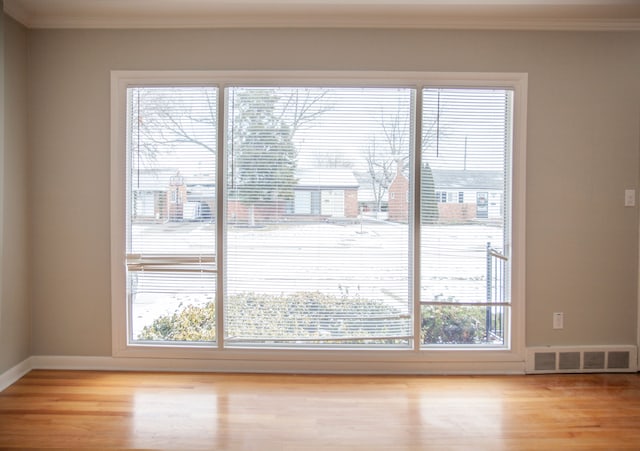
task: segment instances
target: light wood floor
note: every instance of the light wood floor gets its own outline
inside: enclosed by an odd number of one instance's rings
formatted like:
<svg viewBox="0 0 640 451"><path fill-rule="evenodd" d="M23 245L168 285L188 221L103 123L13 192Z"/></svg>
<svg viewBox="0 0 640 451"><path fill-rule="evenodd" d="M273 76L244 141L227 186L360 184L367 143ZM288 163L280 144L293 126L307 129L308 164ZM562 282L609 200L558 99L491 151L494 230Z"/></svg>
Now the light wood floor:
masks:
<svg viewBox="0 0 640 451"><path fill-rule="evenodd" d="M539 450L592 449L597 450L640 449L640 374L472 377L320 376L276 375L33 371L0 394L0 448L127 449L140 448L240 450Z"/></svg>

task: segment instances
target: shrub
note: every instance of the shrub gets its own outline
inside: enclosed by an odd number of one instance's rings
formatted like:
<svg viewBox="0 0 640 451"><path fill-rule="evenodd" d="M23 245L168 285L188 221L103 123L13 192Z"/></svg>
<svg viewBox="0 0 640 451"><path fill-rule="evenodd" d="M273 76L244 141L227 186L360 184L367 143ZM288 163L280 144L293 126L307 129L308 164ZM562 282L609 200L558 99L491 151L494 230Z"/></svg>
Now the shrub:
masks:
<svg viewBox="0 0 640 451"><path fill-rule="evenodd" d="M485 321L486 307L462 307L446 305L444 306L425 306L422 308L421 329L421 342L427 344L475 344L484 340L485 336Z"/></svg>
<svg viewBox="0 0 640 451"><path fill-rule="evenodd" d="M172 314L161 316L154 320L152 324L144 327L138 338L142 340L161 341L197 341L208 342L215 341L215 306L213 302L209 302L203 306L188 305L181 310Z"/></svg>
<svg viewBox="0 0 640 451"><path fill-rule="evenodd" d="M371 333L368 324L373 320L380 317L396 319L393 326L408 329L408 315L402 315L400 311L379 300L370 300L357 297L327 295L319 292L300 292L288 295L271 295L250 292L233 295L228 298L225 313L225 326L229 339L240 338L252 338L263 341L278 339L315 338L324 341L344 337L354 337L353 342L366 342ZM215 304L210 302L202 306L188 306L177 312L159 317L150 325L144 327L138 339L156 341L215 341ZM386 331L378 329L376 335L383 335Z"/></svg>
<svg viewBox="0 0 640 451"><path fill-rule="evenodd" d="M408 315L380 300L372 300L346 295L336 296L315 292L302 292L286 295L272 295L249 292L229 296L225 313L225 325L229 341L239 338L266 342L276 339L307 339L318 338L318 342L330 342L332 338L352 337L349 343L391 344L400 342L394 339L372 339L372 330L368 325L377 318L384 317L387 321L383 322L397 331L401 330L408 334L410 319ZM424 306L421 315L421 342L427 344L476 344L485 340L485 307ZM174 313L158 317L148 326L144 327L137 339L153 341L183 341L208 342L215 341L215 302L209 302L201 306L189 305ZM374 331L376 337L391 332L387 329L378 329Z"/></svg>

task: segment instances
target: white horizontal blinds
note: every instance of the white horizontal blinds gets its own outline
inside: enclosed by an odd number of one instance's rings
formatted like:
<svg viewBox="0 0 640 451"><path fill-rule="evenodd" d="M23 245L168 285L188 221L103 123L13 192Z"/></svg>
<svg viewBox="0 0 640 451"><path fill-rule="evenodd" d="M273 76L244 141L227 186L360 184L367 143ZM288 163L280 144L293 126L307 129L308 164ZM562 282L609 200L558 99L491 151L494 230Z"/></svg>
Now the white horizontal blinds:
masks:
<svg viewBox="0 0 640 451"><path fill-rule="evenodd" d="M128 89L128 104L129 130L128 139L127 260L130 318L130 341L164 341L203 342L215 340L215 320L208 324L213 312L215 293L216 244L215 240L217 121L217 89L212 87L136 87ZM194 330L194 324L200 324L201 333ZM184 319L188 316L194 320L189 323Z"/></svg>
<svg viewBox="0 0 640 451"><path fill-rule="evenodd" d="M428 344L504 344L504 322L508 313L509 291L508 210L511 137L511 91L502 89L434 89L423 90L423 148L421 162L422 167L421 262L422 342Z"/></svg>
<svg viewBox="0 0 640 451"><path fill-rule="evenodd" d="M191 344L199 342L214 342L216 337L215 328L215 296L216 290L215 275L205 271L194 271L180 270L172 272L166 271L143 270L129 273L129 286L131 301L131 341L146 342L171 342L175 344L182 342Z"/></svg>
<svg viewBox="0 0 640 451"><path fill-rule="evenodd" d="M409 199L411 111L413 90L404 89L284 88L231 88L227 90L228 123L226 149L228 159L225 324L225 343L229 346L255 345L354 346L386 345L409 346L412 329L408 261L410 212L412 207Z"/></svg>

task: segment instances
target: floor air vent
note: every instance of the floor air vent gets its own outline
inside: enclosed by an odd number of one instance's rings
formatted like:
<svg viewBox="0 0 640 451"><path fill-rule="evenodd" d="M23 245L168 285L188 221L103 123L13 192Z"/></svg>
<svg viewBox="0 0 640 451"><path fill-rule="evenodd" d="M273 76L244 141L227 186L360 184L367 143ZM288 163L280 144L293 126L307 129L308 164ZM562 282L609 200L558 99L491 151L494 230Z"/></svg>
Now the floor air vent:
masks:
<svg viewBox="0 0 640 451"><path fill-rule="evenodd" d="M575 373L598 372L633 372L638 371L637 364L637 348L633 346L618 346L614 347L607 346L603 347L576 347L572 348L558 347L544 347L528 348L527 352L526 373Z"/></svg>

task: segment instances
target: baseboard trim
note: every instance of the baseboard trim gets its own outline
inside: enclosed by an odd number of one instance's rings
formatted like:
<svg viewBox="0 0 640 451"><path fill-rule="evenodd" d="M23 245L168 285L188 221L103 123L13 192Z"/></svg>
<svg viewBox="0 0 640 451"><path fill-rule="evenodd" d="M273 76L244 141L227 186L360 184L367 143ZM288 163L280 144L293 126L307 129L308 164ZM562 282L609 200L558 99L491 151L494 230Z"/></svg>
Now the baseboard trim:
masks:
<svg viewBox="0 0 640 451"><path fill-rule="evenodd" d="M33 369L32 366L32 358L30 357L1 374L0 375L0 392L4 391L7 388L13 384L26 374Z"/></svg>
<svg viewBox="0 0 640 451"><path fill-rule="evenodd" d="M430 361L416 362L316 361L235 359L227 360L160 358L141 358L98 356L31 356L0 375L0 391L4 390L30 371L39 369L66 370L130 371L249 373L336 374L425 375L508 375L568 372L638 372L638 346L624 345L620 346L536 347L528 348L526 361L510 361L442 362ZM570 370L563 370L556 367L551 371L535 371L535 353L549 353L579 352L582 359L585 352L629 352L628 368L610 368Z"/></svg>
<svg viewBox="0 0 640 451"><path fill-rule="evenodd" d="M450 375L485 375L524 374L524 362L388 362L345 362L271 360L267 361L245 360L216 360L141 358L95 357L71 356L33 356L32 361L32 369L124 371L153 371L243 373L286 373L309 374L365 374Z"/></svg>

